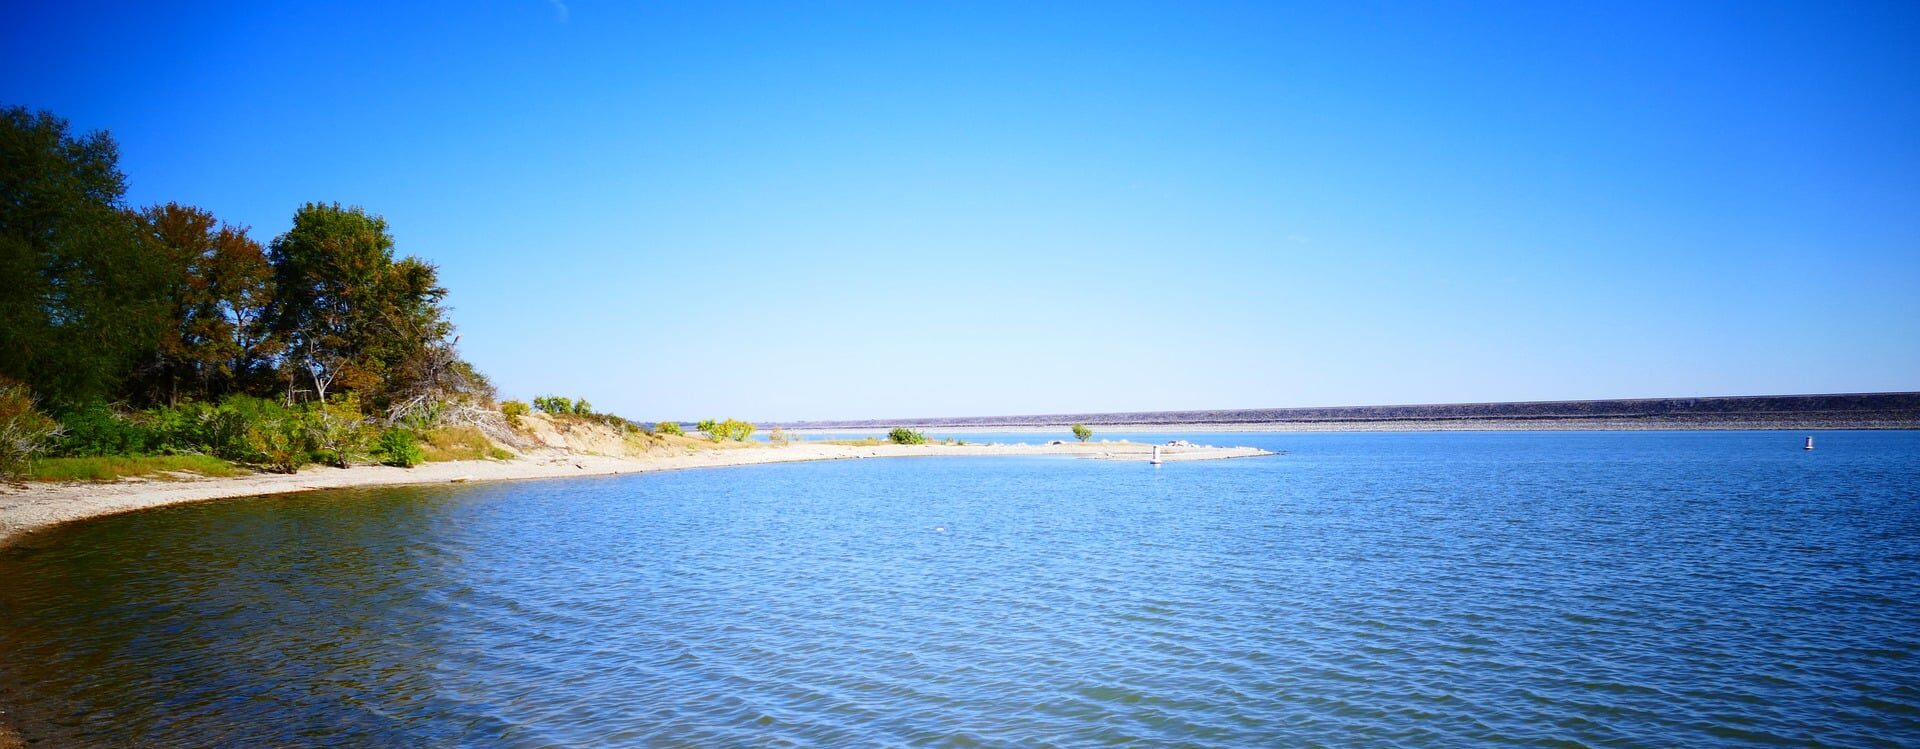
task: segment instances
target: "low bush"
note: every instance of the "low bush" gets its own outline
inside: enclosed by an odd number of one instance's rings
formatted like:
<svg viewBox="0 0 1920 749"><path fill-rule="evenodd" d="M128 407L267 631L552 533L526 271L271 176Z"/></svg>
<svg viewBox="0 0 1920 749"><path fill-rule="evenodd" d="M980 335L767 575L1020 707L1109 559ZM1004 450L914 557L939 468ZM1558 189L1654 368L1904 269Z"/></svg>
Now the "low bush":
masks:
<svg viewBox="0 0 1920 749"><path fill-rule="evenodd" d="M58 422L35 409L31 391L24 385L0 378L0 479L16 479L26 474L36 456L45 451L59 434L60 427Z"/></svg>
<svg viewBox="0 0 1920 749"><path fill-rule="evenodd" d="M381 461L385 465L406 468L414 467L427 459L420 446L418 436L411 430L400 428L389 428L382 432L376 448Z"/></svg>
<svg viewBox="0 0 1920 749"><path fill-rule="evenodd" d="M681 425L677 422L663 421L657 423L654 428L655 433L680 436L684 436L684 431Z"/></svg>
<svg viewBox="0 0 1920 749"><path fill-rule="evenodd" d="M530 412L530 408L527 403L511 399L500 404L501 411L509 425L516 428L520 427L522 423L522 418Z"/></svg>
<svg viewBox="0 0 1920 749"><path fill-rule="evenodd" d="M145 451L154 454L207 454L230 460L246 460L251 455L247 445L247 418L243 410L235 406L236 400L246 396L235 396L220 404L191 403L168 408L150 409L132 418L132 422L145 433Z"/></svg>
<svg viewBox="0 0 1920 749"><path fill-rule="evenodd" d="M316 452L315 458L334 467L345 468L356 462L363 462L371 457L372 427L362 414L357 394L351 392L309 409L304 413L310 424Z"/></svg>
<svg viewBox="0 0 1920 749"><path fill-rule="evenodd" d="M147 451L148 433L131 419L113 411L103 402L95 402L61 415L59 419L61 434L52 451L55 456L69 457L142 454Z"/></svg>
<svg viewBox="0 0 1920 749"><path fill-rule="evenodd" d="M559 416L579 416L583 417L594 415L590 403L584 399L575 400L557 396L542 396L533 399L533 407L550 415Z"/></svg>
<svg viewBox="0 0 1920 749"><path fill-rule="evenodd" d="M312 425L302 412L280 406L271 402L255 399L259 407L247 416L247 447L253 461L274 472L293 473L314 461L316 442Z"/></svg>
<svg viewBox="0 0 1920 749"><path fill-rule="evenodd" d="M753 424L729 418L722 421L717 421L710 419L701 421L696 425L699 430L707 435L710 441L718 442L729 439L741 442L747 440L756 428Z"/></svg>
<svg viewBox="0 0 1920 749"><path fill-rule="evenodd" d="M908 445L915 445L924 444L927 440L926 435L922 432L900 427L889 431L888 438L893 444Z"/></svg>
<svg viewBox="0 0 1920 749"><path fill-rule="evenodd" d="M1093 434L1093 430L1083 424L1075 424L1071 426L1071 432L1077 440L1084 443L1088 441Z"/></svg>

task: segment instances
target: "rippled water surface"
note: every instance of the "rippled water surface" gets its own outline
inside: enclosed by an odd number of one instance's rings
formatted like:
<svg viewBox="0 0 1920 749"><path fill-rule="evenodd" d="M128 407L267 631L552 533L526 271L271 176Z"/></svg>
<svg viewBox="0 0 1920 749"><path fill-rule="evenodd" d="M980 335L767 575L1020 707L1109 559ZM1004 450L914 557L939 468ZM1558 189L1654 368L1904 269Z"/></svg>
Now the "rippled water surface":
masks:
<svg viewBox="0 0 1920 749"><path fill-rule="evenodd" d="M1920 734L1920 433L1828 433L1810 454L1788 433L1604 433L1598 434L1213 434L1193 440L1285 448L1285 457L1163 465L1038 458L864 460L493 485L344 491L178 507L78 524L0 553L0 697L28 734L67 743L139 746L1152 745L1914 746Z"/></svg>

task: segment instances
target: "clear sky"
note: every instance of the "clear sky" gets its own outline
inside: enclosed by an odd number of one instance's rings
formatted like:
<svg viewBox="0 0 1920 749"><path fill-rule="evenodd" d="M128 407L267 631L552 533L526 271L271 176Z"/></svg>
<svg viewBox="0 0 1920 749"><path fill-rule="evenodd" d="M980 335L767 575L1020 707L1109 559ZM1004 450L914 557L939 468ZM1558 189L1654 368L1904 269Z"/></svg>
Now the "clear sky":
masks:
<svg viewBox="0 0 1920 749"><path fill-rule="evenodd" d="M466 354L511 397L567 393L631 418L805 419L1920 389L1920 5L1909 2L1395 3L811 3L798 5L502 0L480 3L9 3L0 27L0 102L45 109L118 138L134 204L177 201L206 208L270 241L303 201L355 203L388 218L401 250L440 264Z"/></svg>

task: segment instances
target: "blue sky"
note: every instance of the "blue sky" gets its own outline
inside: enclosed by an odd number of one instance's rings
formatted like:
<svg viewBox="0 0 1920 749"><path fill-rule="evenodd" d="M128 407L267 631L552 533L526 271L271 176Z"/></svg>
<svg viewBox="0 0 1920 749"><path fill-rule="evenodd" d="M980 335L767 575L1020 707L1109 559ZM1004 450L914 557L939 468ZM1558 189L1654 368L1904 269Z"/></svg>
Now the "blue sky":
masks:
<svg viewBox="0 0 1920 749"><path fill-rule="evenodd" d="M0 102L49 110L119 139L132 202L197 204L269 241L303 201L343 201L388 217L400 249L440 264L467 355L509 395L574 394L629 417L797 419L1920 389L1920 44L1920 7L1910 3L1430 3L744 4L503 1L441 4L52 4L10 8L0 31Z"/></svg>

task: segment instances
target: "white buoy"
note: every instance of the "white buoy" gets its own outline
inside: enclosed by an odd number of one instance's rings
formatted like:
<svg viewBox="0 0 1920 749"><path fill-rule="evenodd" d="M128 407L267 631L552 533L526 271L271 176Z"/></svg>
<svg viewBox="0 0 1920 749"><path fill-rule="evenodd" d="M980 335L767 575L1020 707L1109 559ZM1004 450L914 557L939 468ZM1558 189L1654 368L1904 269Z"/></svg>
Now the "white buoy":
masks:
<svg viewBox="0 0 1920 749"><path fill-rule="evenodd" d="M1162 461L1160 454L1160 447L1156 445L1152 447L1152 456L1150 462L1153 465L1160 465Z"/></svg>
<svg viewBox="0 0 1920 749"><path fill-rule="evenodd" d="M1810 451L1815 449L1814 440L1814 436L1808 436L1805 441L1804 450Z"/></svg>

